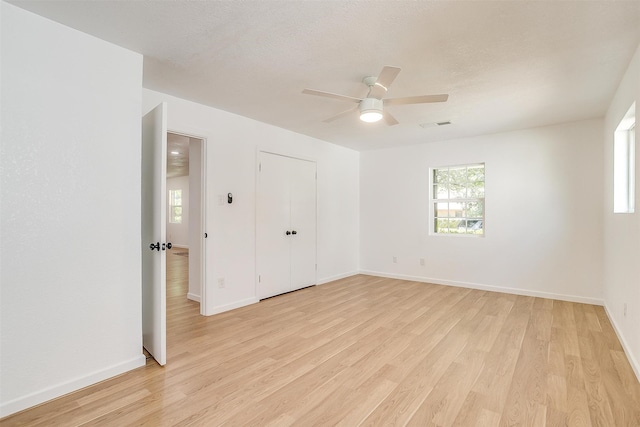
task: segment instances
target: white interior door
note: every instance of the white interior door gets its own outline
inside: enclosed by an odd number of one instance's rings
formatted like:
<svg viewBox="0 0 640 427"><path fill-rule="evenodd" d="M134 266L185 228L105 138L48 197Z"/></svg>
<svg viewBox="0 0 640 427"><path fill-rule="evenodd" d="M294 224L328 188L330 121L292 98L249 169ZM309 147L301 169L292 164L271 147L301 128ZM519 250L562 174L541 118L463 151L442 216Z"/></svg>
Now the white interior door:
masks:
<svg viewBox="0 0 640 427"><path fill-rule="evenodd" d="M316 284L316 162L294 159L290 159L291 207L291 227L293 235L291 237L291 286L293 290Z"/></svg>
<svg viewBox="0 0 640 427"><path fill-rule="evenodd" d="M256 223L256 247L257 261L256 265L258 274L257 295L260 299L276 295L290 291L290 242L291 238L290 217L289 158L268 153L261 152L259 159Z"/></svg>
<svg viewBox="0 0 640 427"><path fill-rule="evenodd" d="M166 231L166 176L167 148L166 103L162 103L143 117L142 124L142 305L143 345L160 365L165 365L166 361L166 253L165 249Z"/></svg>
<svg viewBox="0 0 640 427"><path fill-rule="evenodd" d="M259 158L257 202L257 219L256 267L258 276L257 295L261 299L316 284L316 163L269 153L261 152Z"/></svg>

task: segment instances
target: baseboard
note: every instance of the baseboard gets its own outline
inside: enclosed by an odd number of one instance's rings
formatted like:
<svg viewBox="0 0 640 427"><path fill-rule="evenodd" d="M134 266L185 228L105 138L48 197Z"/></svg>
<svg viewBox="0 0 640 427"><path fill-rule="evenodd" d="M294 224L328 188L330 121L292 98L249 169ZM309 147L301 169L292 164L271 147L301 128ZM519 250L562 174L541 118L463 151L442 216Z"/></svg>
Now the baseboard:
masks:
<svg viewBox="0 0 640 427"><path fill-rule="evenodd" d="M603 306L605 302L601 299L552 293L514 288L494 286L467 282L462 282L416 276L403 275L399 274L392 274L374 271L361 270L360 274L405 280L429 283L474 289L495 292L499 292L518 295L528 296L559 300L580 303Z"/></svg>
<svg viewBox="0 0 640 427"><path fill-rule="evenodd" d="M207 316L217 314L239 308L259 302L259 298L254 297L252 298L245 299L233 303L214 307L211 311L206 314ZM318 285L324 284L333 281L348 277L358 274L357 270L352 272L345 273L317 280ZM186 298L196 301L200 301L200 297L192 294L188 294Z"/></svg>
<svg viewBox="0 0 640 427"><path fill-rule="evenodd" d="M622 346L624 351L637 378L640 382L640 365L637 360L634 356L629 347L626 340L614 318L611 313L608 307L605 302L604 307L605 311Z"/></svg>
<svg viewBox="0 0 640 427"><path fill-rule="evenodd" d="M354 272L350 272L324 278L320 279L317 280L317 285L320 285L328 283L333 281L338 280L349 277L359 274L358 271L352 271Z"/></svg>
<svg viewBox="0 0 640 427"><path fill-rule="evenodd" d="M14 399L0 404L0 418L5 417L18 412L67 394L97 383L145 365L146 361L145 355L141 354L138 356L129 360L95 372L91 374L62 383L25 396Z"/></svg>
<svg viewBox="0 0 640 427"><path fill-rule="evenodd" d="M239 308L259 302L259 298L252 297L229 304L214 307L211 311L206 314L207 316L217 314L238 308Z"/></svg>
<svg viewBox="0 0 640 427"><path fill-rule="evenodd" d="M193 293L188 293L187 295L187 299L200 303L201 299L199 295L191 294Z"/></svg>

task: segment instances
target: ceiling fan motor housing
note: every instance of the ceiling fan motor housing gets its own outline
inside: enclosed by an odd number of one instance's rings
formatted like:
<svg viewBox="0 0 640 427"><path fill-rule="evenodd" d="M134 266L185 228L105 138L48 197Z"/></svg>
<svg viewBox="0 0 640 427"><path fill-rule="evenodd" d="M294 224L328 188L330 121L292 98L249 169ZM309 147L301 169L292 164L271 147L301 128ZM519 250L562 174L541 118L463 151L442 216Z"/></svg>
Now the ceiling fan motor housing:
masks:
<svg viewBox="0 0 640 427"><path fill-rule="evenodd" d="M360 108L361 114L368 112L377 112L382 113L383 109L383 102L381 99L373 98L364 98L360 103Z"/></svg>

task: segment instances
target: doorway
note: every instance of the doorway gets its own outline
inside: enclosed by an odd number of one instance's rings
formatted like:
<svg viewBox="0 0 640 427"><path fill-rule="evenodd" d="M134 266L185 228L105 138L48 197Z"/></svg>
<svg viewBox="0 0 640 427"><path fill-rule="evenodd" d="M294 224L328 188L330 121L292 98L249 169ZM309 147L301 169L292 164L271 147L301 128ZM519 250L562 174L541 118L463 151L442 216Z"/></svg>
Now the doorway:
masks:
<svg viewBox="0 0 640 427"><path fill-rule="evenodd" d="M185 296L179 298L190 313L199 316L206 313L206 295L204 259L205 237L204 226L205 194L205 169L206 148L205 139L175 132L169 132L167 128L167 105L164 101L142 117L142 123L141 225L142 231L142 341L144 349L162 366L167 363L167 254L172 248L172 244L167 238L167 212L170 206L175 208L170 215L182 222L188 219L187 245L177 242L179 246L188 246L189 254L186 271L189 277L184 279L188 285L181 291ZM183 199L183 193L168 195L167 184L167 163L174 163L167 159L168 139L170 134L186 137L184 156L189 158L188 179L190 196L188 200ZM199 307L193 306L190 310L186 294L198 299ZM172 156L180 152L172 149ZM188 207L190 212L182 211Z"/></svg>
<svg viewBox="0 0 640 427"><path fill-rule="evenodd" d="M175 132L167 132L167 211L166 231L167 241L172 243L172 249L167 252L167 303L169 307L172 298L186 299L199 303L199 313L204 315L204 308L202 303L204 290L204 208L205 204L204 191L204 139ZM171 309L166 312L170 315Z"/></svg>

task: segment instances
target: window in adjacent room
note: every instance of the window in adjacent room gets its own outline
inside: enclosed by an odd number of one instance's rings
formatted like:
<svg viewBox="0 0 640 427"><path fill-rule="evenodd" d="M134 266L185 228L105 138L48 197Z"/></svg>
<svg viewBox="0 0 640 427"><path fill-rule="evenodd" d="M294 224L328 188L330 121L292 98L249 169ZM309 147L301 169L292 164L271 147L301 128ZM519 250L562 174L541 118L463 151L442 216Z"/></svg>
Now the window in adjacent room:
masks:
<svg viewBox="0 0 640 427"><path fill-rule="evenodd" d="M180 188L175 190L169 190L169 205L170 209L169 222L172 223L182 223L182 191Z"/></svg>
<svg viewBox="0 0 640 427"><path fill-rule="evenodd" d="M485 217L485 165L482 163L438 168L431 169L431 192L430 205L432 212L432 233L440 234L484 235Z"/></svg>
<svg viewBox="0 0 640 427"><path fill-rule="evenodd" d="M627 112L616 129L614 137L614 213L633 213L635 206L635 102Z"/></svg>

